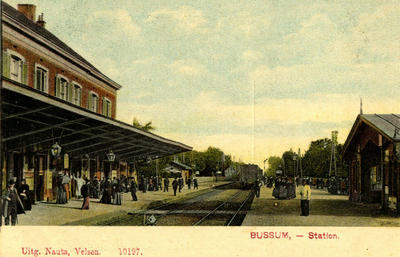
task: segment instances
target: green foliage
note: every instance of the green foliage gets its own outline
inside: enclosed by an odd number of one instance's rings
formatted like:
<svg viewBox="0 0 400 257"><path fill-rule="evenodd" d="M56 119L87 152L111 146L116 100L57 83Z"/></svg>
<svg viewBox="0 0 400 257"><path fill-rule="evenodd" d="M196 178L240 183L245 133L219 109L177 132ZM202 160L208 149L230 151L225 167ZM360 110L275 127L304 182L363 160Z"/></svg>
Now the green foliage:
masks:
<svg viewBox="0 0 400 257"><path fill-rule="evenodd" d="M301 157L301 162L298 162L301 166L303 177L307 176L316 177L321 177L325 178L329 177L329 170L331 166L331 176L335 174L333 160L331 163L332 149L332 141L327 138L311 141L308 151L306 149L305 155ZM294 166L293 156L294 152L291 150L283 152L282 158L273 156L269 157L268 162L269 166L267 170L267 176L274 176L277 169L282 165L282 170L284 167L285 175L289 176L293 176L294 169L296 168L296 175L300 176L300 165L299 168ZM347 177L348 173L347 166L341 159L343 151L343 144L337 144L335 151L335 156L337 171L337 176L342 177Z"/></svg>
<svg viewBox="0 0 400 257"><path fill-rule="evenodd" d="M210 176L214 174L219 170L223 172L231 165L233 165L237 168L244 163L233 162L231 155L225 155L224 152L217 148L210 146L206 151L202 152L198 151L194 151L188 152L173 156L164 157L159 159L158 174L164 177L168 174L164 170L167 165L176 158L180 163L184 164L193 168L194 172L199 172L201 176ZM139 174L149 177L151 176L155 176L156 172L155 160L148 162L143 160L138 162L137 167Z"/></svg>
<svg viewBox="0 0 400 257"><path fill-rule="evenodd" d="M155 130L156 128L153 126L151 121L145 124L146 125L141 125L139 122L136 118L134 118L133 123L132 125L136 128L147 132Z"/></svg>

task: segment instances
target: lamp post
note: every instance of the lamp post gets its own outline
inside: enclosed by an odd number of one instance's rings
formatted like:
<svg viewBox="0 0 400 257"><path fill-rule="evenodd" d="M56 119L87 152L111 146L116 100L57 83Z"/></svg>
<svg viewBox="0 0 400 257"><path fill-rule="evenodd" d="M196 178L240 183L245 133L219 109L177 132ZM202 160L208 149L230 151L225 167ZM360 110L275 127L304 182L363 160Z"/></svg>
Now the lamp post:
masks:
<svg viewBox="0 0 400 257"><path fill-rule="evenodd" d="M57 142L56 143L52 145L51 149L51 153L52 155L55 159L55 173L57 174L58 158L60 156L61 150L62 149Z"/></svg>
<svg viewBox="0 0 400 257"><path fill-rule="evenodd" d="M114 162L116 156L111 149L109 153L107 153L107 158L110 164L110 172L112 176L112 162Z"/></svg>

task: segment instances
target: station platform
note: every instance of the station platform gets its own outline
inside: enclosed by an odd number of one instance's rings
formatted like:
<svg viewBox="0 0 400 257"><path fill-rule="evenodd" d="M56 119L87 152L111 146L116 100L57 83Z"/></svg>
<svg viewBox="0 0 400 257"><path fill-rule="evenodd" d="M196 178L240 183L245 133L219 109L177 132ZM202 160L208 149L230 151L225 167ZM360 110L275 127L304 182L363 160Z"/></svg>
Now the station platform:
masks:
<svg viewBox="0 0 400 257"><path fill-rule="evenodd" d="M247 214L241 226L337 226L344 226L348 227L355 226L361 227L370 226L376 227L387 226L400 226L400 220L396 215L384 214L379 213L380 204L366 204L350 202L347 195L333 195L329 194L326 188L322 189L311 188L310 213L309 217L300 216L301 211L300 202L299 187L296 191L296 198L288 200L280 200L273 197L272 194L273 189L262 186L260 192L260 198L255 197L252 204L251 209Z"/></svg>
<svg viewBox="0 0 400 257"><path fill-rule="evenodd" d="M137 195L138 201L133 201L130 192L122 194L122 205L105 204L99 203L100 199L90 199L90 210L81 210L83 199L69 199L67 204L56 204L55 200L50 202L42 201L32 205L32 210L18 216L18 225L23 226L53 226L74 225L79 224L79 221L84 220L84 224L90 226L91 222L98 223L102 219L106 219L114 213L117 212L124 212L128 213L133 212L137 212L141 210L146 210L151 203L157 201L164 201L178 199L196 191L204 190L227 183L227 181L219 180L217 183L212 177L198 177L198 189L188 189L187 185L182 189L181 193L177 192L177 196L175 196L171 185L168 192L158 191L148 191L144 193L138 190ZM2 217L3 221L4 226L4 217Z"/></svg>

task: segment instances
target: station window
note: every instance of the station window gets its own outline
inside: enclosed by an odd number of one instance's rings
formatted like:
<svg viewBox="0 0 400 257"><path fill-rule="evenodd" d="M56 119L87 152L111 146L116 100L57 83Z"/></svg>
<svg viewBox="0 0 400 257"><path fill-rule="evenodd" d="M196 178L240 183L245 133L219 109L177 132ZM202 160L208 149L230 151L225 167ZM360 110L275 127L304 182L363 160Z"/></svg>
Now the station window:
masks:
<svg viewBox="0 0 400 257"><path fill-rule="evenodd" d="M73 93L73 103L79 106L81 106L82 92L82 88L78 84L74 84Z"/></svg>
<svg viewBox="0 0 400 257"><path fill-rule="evenodd" d="M3 54L3 74L4 76L13 80L20 83L27 85L28 71L28 67L24 57L17 53L11 50L7 49Z"/></svg>
<svg viewBox="0 0 400 257"><path fill-rule="evenodd" d="M103 115L108 116L106 117L111 117L112 111L112 102L108 99L104 97L103 100Z"/></svg>
<svg viewBox="0 0 400 257"><path fill-rule="evenodd" d="M88 109L94 112L97 112L98 110L99 98L97 94L93 92L90 92L89 94L88 105Z"/></svg>
<svg viewBox="0 0 400 257"><path fill-rule="evenodd" d="M71 86L66 78L59 76L57 76L56 79L56 88L55 93L58 98L71 102L72 96L72 86Z"/></svg>
<svg viewBox="0 0 400 257"><path fill-rule="evenodd" d="M35 69L35 88L40 91L47 93L48 93L48 70L42 67L36 66Z"/></svg>

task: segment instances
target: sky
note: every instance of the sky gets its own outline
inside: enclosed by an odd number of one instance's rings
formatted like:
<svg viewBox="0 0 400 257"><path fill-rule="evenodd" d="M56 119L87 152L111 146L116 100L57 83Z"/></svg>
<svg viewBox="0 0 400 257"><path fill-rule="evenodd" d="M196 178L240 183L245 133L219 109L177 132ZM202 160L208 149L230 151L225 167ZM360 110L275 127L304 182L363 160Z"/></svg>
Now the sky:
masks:
<svg viewBox="0 0 400 257"><path fill-rule="evenodd" d="M210 1L166 0L27 0L23 2L16 0L5 0L16 9L18 3L37 5L36 15L43 13L47 29L62 40L122 87L118 92L117 105L117 119L130 124L135 116L142 124L151 121L156 128L155 134L192 146L194 150L203 151L210 146L217 147L238 161L257 164L263 169L263 161L270 156L280 156L289 149L306 151L311 141L331 136L331 131L338 131L338 141L343 145L360 110L360 98L364 114L380 114L399 113L398 101L400 96L400 2L380 0L318 1L282 1L216 0Z"/></svg>

